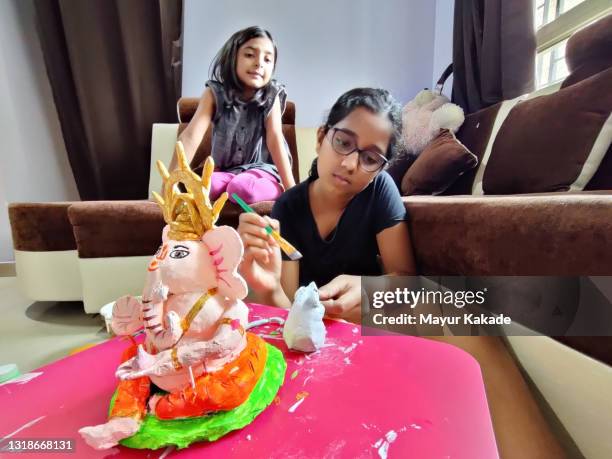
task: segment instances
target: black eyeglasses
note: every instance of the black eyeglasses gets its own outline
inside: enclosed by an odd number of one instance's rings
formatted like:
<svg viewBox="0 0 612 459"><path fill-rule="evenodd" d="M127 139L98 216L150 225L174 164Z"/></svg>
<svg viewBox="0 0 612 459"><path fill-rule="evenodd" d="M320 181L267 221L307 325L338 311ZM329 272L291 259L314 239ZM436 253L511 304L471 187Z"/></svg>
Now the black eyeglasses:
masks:
<svg viewBox="0 0 612 459"><path fill-rule="evenodd" d="M360 150L357 146L357 141L353 133L339 128L331 128L328 132L331 136L330 142L335 152L343 156L347 156L355 152L358 152L358 162L360 167L367 172L375 172L383 168L389 161L382 155L380 153L368 150Z"/></svg>

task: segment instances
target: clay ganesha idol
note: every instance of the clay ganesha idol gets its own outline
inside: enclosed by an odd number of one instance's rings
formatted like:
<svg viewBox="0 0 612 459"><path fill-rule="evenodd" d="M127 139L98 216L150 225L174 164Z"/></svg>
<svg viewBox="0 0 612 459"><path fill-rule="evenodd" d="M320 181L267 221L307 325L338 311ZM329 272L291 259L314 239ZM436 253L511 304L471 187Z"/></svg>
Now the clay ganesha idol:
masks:
<svg viewBox="0 0 612 459"><path fill-rule="evenodd" d="M170 444L185 447L192 441L203 439L213 440L231 430L244 426L271 402L284 376L285 364L280 352L255 335L244 331L248 321L248 309L242 300L247 294L246 282L236 271L243 254L243 245L236 231L228 226L215 227L215 223L227 198L225 193L212 205L209 199L210 180L214 167L212 159L208 157L201 177L190 170L181 145L178 141L176 149L180 167L170 174L160 161L157 165L164 182L164 197L154 194L167 224L163 231L162 244L148 266L148 274L141 301L129 296L120 298L113 307L112 328L116 335L129 336L144 327L145 335L144 346L134 344L126 350L116 373L119 380L107 423L79 430L88 444L97 449L111 448L120 441L125 445L140 448L156 448ZM179 440L172 439L172 420L181 419ZM185 418L195 419L192 434L186 435ZM215 416L215 427L212 432L206 422ZM165 421L166 430L159 431L159 420ZM146 432L149 421L158 423ZM179 183L183 184L188 191L180 192Z"/></svg>

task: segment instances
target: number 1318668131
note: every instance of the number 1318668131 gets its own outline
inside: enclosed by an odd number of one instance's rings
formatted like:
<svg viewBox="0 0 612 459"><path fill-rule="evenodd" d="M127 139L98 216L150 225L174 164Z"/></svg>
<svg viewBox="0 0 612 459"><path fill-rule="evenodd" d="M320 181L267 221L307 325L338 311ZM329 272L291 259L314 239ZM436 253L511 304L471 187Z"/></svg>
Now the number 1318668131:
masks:
<svg viewBox="0 0 612 459"><path fill-rule="evenodd" d="M12 438L4 441L0 442L0 452L13 453L38 452L62 452L69 453L75 451L75 443L74 439L64 438Z"/></svg>

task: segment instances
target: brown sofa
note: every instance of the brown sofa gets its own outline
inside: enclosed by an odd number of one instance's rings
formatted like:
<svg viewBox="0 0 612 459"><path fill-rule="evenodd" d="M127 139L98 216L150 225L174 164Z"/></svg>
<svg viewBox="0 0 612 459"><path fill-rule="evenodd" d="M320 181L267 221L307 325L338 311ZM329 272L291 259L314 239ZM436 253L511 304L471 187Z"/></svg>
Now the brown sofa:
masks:
<svg viewBox="0 0 612 459"><path fill-rule="evenodd" d="M503 102L468 115L456 138L479 158L479 166L463 175L440 196L432 197L413 196L404 198L411 220L411 230L419 269L423 274L481 276L612 276L612 245L609 241L612 228L612 78L612 14L571 36L567 44L566 57L570 73L556 92ZM612 365L612 341L605 338L568 338L563 341Z"/></svg>
<svg viewBox="0 0 612 459"><path fill-rule="evenodd" d="M603 190L612 190L612 150L610 146L612 127L610 112L612 105L612 66L577 82L572 72L567 78L574 82L570 85L563 82L559 90L551 94L536 96L527 96L503 102L468 115L456 138L478 157L479 165L462 176L443 193L447 195L467 194L484 195L500 195L555 192ZM612 18L609 22L612 31Z"/></svg>

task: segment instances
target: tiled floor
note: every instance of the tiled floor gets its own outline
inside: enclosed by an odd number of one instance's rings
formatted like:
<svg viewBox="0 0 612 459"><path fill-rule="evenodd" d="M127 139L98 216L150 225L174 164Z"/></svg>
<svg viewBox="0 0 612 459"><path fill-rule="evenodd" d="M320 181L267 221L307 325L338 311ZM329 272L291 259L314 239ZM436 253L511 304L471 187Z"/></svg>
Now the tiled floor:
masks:
<svg viewBox="0 0 612 459"><path fill-rule="evenodd" d="M84 312L82 304L77 302L32 302L19 293L16 277L0 277L0 365L7 363L17 363L22 374L66 356L74 349L84 345L101 342L108 338L102 319L99 315L89 315Z"/></svg>

